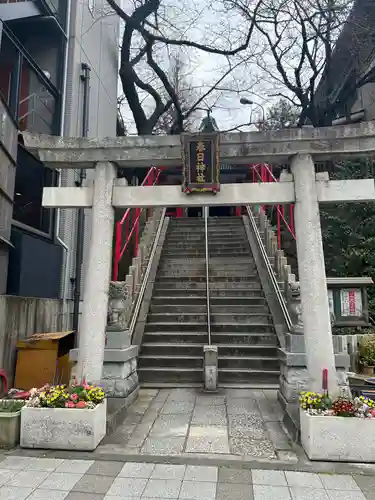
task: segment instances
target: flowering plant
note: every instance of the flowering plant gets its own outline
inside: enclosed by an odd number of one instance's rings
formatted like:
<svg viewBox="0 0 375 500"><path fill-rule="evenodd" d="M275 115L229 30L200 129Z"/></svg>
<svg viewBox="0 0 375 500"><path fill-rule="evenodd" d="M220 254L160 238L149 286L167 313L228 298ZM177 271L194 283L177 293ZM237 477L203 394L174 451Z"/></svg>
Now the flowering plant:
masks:
<svg viewBox="0 0 375 500"><path fill-rule="evenodd" d="M323 394L311 392L301 392L299 400L301 408L306 411L309 415L334 416L368 418L375 418L375 402L369 398L362 396L352 399L345 397L340 397L332 401L332 400L327 394Z"/></svg>
<svg viewBox="0 0 375 500"><path fill-rule="evenodd" d="M30 397L26 403L26 407L53 408L67 408L88 409L92 409L104 401L105 395L104 390L100 387L87 384L84 379L80 384L76 379L71 386L59 385L54 386L46 385L39 389L32 389L30 392Z"/></svg>

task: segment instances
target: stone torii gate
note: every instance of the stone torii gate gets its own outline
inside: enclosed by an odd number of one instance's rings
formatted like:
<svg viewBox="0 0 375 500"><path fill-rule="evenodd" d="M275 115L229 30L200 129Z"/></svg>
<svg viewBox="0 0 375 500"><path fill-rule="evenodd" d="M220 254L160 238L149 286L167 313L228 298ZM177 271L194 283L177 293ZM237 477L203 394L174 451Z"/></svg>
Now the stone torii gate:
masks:
<svg viewBox="0 0 375 500"><path fill-rule="evenodd" d="M222 134L220 140L221 161L238 165L259 163L290 164L292 174L284 176L281 183L224 184L217 195L207 194L185 196L179 186L130 187L117 178L117 168L127 168L157 166L175 166L181 164L181 146L179 136L144 136L103 139L69 138L24 134L25 146L36 152L45 165L57 168L95 169L93 185L86 187L44 188L43 206L49 208L92 208L91 238L84 289L84 300L79 339L78 373L83 373L89 381L100 381L103 366L114 218L114 208L147 207L281 204L294 203L298 263L309 388L316 391L321 390L322 370L327 367L329 374L329 389L332 395L338 392L330 318L319 211L319 203L374 201L375 197L374 179L337 181L329 181L327 173L315 175L314 161L338 160L349 157L372 156L375 152L375 122L340 127L291 129L276 131Z"/></svg>

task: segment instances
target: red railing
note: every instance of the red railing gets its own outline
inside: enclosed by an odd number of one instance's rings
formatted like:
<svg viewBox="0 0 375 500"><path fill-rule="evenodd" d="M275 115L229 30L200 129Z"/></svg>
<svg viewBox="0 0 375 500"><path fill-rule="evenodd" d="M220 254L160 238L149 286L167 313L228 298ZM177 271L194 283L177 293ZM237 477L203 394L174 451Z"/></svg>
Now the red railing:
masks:
<svg viewBox="0 0 375 500"><path fill-rule="evenodd" d="M121 220L116 223L115 242L114 269L113 267L113 280L118 281L119 266L120 260L127 249L134 234L134 256L138 256L139 234L139 222L143 209L139 208L132 209L128 208L125 212ZM142 186L150 186L157 185L162 169L154 167L151 167L141 185ZM124 243L122 238L124 227L125 231Z"/></svg>
<svg viewBox="0 0 375 500"><path fill-rule="evenodd" d="M277 219L277 238L278 248L281 249L281 222L283 222L294 240L296 239L294 225L294 205L292 204L289 205L289 223L285 217L285 205L280 205L276 205ZM251 165L252 171L252 182L278 182L278 179L274 175L272 171L272 167L266 164L260 164L256 165ZM266 207L262 205L262 210L266 212Z"/></svg>

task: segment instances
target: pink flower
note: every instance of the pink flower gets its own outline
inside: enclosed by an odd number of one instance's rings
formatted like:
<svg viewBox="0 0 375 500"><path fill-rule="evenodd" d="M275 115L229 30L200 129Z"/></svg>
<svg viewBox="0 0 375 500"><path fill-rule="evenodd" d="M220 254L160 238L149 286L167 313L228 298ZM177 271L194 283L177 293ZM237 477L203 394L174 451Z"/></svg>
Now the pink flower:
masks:
<svg viewBox="0 0 375 500"><path fill-rule="evenodd" d="M68 408L75 408L76 406L74 402L73 401L69 401L65 403L65 407Z"/></svg>
<svg viewBox="0 0 375 500"><path fill-rule="evenodd" d="M76 404L76 408L83 409L87 407L87 405L85 401L80 401Z"/></svg>
<svg viewBox="0 0 375 500"><path fill-rule="evenodd" d="M72 401L77 401L79 397L78 398L78 394L74 393L70 395L70 397Z"/></svg>

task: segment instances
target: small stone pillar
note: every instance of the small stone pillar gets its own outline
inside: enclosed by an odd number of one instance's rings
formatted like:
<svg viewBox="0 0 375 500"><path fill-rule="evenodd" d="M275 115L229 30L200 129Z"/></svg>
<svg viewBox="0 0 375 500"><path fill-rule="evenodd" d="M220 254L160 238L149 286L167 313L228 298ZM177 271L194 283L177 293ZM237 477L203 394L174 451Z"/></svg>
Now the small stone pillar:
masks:
<svg viewBox="0 0 375 500"><path fill-rule="evenodd" d="M294 181L296 202L294 210L299 278L302 306L302 315L304 330L309 389L313 391L320 391L322 387L322 371L326 368L329 374L329 391L331 395L338 395L339 392L335 364L327 288L319 209L316 186L315 170L312 156L305 154L298 154L292 158L291 165Z"/></svg>
<svg viewBox="0 0 375 500"><path fill-rule="evenodd" d="M114 210L112 204L112 191L116 174L116 168L112 163L106 162L96 163L94 180L91 225L91 237L88 255L87 269L84 283L83 306L82 317L79 332L79 346L78 363L76 369L76 374L79 378L84 377L90 382L97 382L101 380L104 356L106 324L107 326L108 296L111 267L114 220Z"/></svg>
<svg viewBox="0 0 375 500"><path fill-rule="evenodd" d="M204 347L204 383L205 391L211 392L215 392L217 390L218 374L218 346L206 345Z"/></svg>

